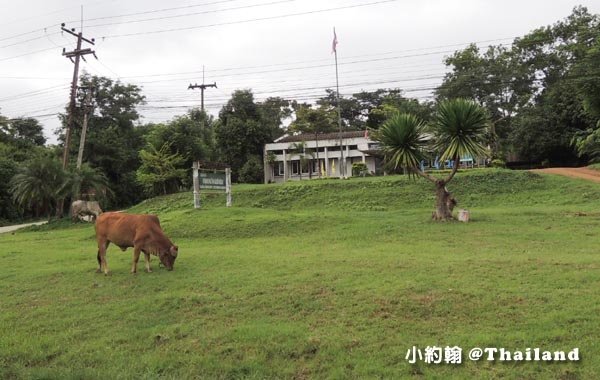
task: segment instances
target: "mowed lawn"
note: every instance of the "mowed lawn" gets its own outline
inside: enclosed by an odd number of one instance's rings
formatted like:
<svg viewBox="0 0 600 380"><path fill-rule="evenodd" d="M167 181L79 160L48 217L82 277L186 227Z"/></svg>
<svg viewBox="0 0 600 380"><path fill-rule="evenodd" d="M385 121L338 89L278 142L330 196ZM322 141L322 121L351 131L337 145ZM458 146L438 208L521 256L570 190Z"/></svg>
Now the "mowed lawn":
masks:
<svg viewBox="0 0 600 380"><path fill-rule="evenodd" d="M471 224L430 222L434 199L429 183L400 176L234 187L234 208L224 208L224 195L205 195L203 210L192 210L192 195L188 193L154 199L133 207L132 211L158 213L164 229L180 248L174 272L166 271L153 259L154 273L129 274L132 249L124 253L112 245L107 252L111 276L98 275L93 225L62 222L0 237L0 378L79 378L84 379L175 378L298 378L524 378L591 379L600 376L600 185L561 177L500 170L476 170L459 174L448 188L456 194L460 206L471 210ZM539 347L550 351L579 349L581 359L578 363L508 362L468 361L467 354L472 347L502 347L511 350ZM409 364L405 354L414 346L458 346L463 348L463 364Z"/></svg>

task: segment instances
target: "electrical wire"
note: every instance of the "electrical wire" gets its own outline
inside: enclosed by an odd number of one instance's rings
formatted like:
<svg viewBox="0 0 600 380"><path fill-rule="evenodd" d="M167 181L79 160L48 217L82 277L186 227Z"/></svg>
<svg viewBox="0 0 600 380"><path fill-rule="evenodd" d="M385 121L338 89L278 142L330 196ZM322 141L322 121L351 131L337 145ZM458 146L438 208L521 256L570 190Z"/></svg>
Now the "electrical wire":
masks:
<svg viewBox="0 0 600 380"><path fill-rule="evenodd" d="M166 16L135 20L131 20L120 22L87 25L86 28L92 28L108 26L138 23L152 21L171 19L178 18L217 13L228 11L246 9L267 6L293 2L298 0L280 0L267 3L261 3L235 7L229 8L188 13L179 15Z"/></svg>
<svg viewBox="0 0 600 380"><path fill-rule="evenodd" d="M400 0L382 0L368 3L343 6L316 10L279 15L262 17L258 18L242 20L195 26L174 28L140 32L129 33L109 35L102 36L101 38L114 38L136 36L142 35L163 33L199 29L218 26L231 25L278 19L328 12L339 10L350 9L388 3L399 1Z"/></svg>

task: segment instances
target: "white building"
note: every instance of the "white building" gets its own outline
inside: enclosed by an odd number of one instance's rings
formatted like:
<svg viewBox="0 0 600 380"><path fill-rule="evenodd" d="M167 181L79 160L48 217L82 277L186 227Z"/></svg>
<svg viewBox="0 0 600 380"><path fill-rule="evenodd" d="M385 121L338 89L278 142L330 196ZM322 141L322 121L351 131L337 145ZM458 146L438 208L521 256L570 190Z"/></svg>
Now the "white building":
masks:
<svg viewBox="0 0 600 380"><path fill-rule="evenodd" d="M366 164L368 173L374 174L380 165L380 159L374 155L379 148L379 143L370 139L366 131L351 131L342 133L341 145L343 149L343 161L340 166L341 153L340 146L340 132L320 134L316 140L314 134L286 135L269 144L265 144L264 153L265 159L264 163L265 183L314 178L333 177L340 177L345 174L341 170L344 165L346 177L352 176L352 163L362 162ZM305 152L304 156L310 160L308 165L302 167L301 162L302 153L296 153L294 143L304 143Z"/></svg>

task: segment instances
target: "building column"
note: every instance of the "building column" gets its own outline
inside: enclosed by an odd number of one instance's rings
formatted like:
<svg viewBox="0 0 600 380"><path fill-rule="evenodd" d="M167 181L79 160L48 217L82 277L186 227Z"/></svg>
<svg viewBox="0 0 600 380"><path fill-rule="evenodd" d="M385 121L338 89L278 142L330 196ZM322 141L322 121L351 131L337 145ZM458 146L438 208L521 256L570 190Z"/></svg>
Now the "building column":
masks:
<svg viewBox="0 0 600 380"><path fill-rule="evenodd" d="M346 166L344 167L345 171L344 172L346 177L350 177L352 176L351 163L350 165L350 169L348 169L348 164L349 160L350 162L352 161L349 156L349 145L347 145L345 146L346 150L344 158L345 160L344 165Z"/></svg>
<svg viewBox="0 0 600 380"><path fill-rule="evenodd" d="M326 147L324 147L325 163L325 173L326 177L329 177L330 175L329 163L328 148Z"/></svg>
<svg viewBox="0 0 600 380"><path fill-rule="evenodd" d="M271 180L272 176L272 172L273 168L272 167L269 171L270 166L268 163L267 156L267 152L266 145L263 152L263 158L264 178L264 183L267 184Z"/></svg>
<svg viewBox="0 0 600 380"><path fill-rule="evenodd" d="M289 175L288 170L288 168L286 151L284 148L283 152L283 156L284 174L284 182L287 181Z"/></svg>

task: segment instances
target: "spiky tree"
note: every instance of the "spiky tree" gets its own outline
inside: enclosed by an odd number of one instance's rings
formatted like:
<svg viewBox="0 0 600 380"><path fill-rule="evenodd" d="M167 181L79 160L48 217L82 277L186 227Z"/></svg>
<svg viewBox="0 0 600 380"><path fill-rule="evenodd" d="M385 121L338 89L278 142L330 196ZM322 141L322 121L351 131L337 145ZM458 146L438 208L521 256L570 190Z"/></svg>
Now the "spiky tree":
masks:
<svg viewBox="0 0 600 380"><path fill-rule="evenodd" d="M103 199L112 194L107 177L100 171L91 167L87 164L83 164L80 169L73 168L73 169L66 173L65 180L59 190L59 195L69 197L73 200L82 199L83 194L89 194L93 193L98 200Z"/></svg>
<svg viewBox="0 0 600 380"><path fill-rule="evenodd" d="M488 154L485 145L485 134L489 126L488 117L485 109L473 102L465 99L454 99L441 102L434 117L432 125L428 127L415 116L408 114L397 114L389 118L376 134L376 139L381 142L386 161L395 168L403 168L413 175L421 176L434 184L436 191L436 209L432 216L436 220L447 220L452 219L452 209L457 202L445 186L455 177L461 158L466 156L481 157ZM435 177L420 169L420 161L426 158L425 152L427 148L434 151L441 152L441 161L452 160L454 164L448 176L444 178Z"/></svg>
<svg viewBox="0 0 600 380"><path fill-rule="evenodd" d="M63 171L59 161L46 157L40 157L34 159L20 169L18 173L14 175L10 181L10 190L13 195L13 199L18 205L24 209L32 209L37 217L38 216L45 213L49 218L54 207L57 207L58 190L64 182L65 172Z"/></svg>

